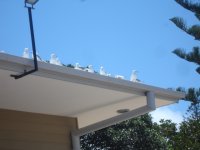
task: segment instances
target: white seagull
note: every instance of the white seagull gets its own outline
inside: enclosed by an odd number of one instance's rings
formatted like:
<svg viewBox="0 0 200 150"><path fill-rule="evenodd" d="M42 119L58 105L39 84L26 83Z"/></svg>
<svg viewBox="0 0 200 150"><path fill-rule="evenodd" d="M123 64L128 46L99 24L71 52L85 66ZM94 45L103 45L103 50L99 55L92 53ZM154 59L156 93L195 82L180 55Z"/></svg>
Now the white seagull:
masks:
<svg viewBox="0 0 200 150"><path fill-rule="evenodd" d="M29 60L30 56L29 49L27 48L25 48L22 56L24 58L28 58Z"/></svg>
<svg viewBox="0 0 200 150"><path fill-rule="evenodd" d="M82 68L79 63L76 63L74 69L78 70L82 70Z"/></svg>
<svg viewBox="0 0 200 150"><path fill-rule="evenodd" d="M92 65L89 65L83 70L91 73L94 73L94 70Z"/></svg>
<svg viewBox="0 0 200 150"><path fill-rule="evenodd" d="M102 65L100 68L99 74L102 75L107 76L107 74L104 69Z"/></svg>
<svg viewBox="0 0 200 150"><path fill-rule="evenodd" d="M51 54L50 63L52 64L62 66L61 62L60 61L57 56L53 53Z"/></svg>
<svg viewBox="0 0 200 150"><path fill-rule="evenodd" d="M136 70L132 70L132 73L130 77L130 81L135 82L139 82L141 81L137 79L137 71Z"/></svg>
<svg viewBox="0 0 200 150"><path fill-rule="evenodd" d="M99 74L105 76L111 77L111 74L106 73L105 69L104 69L102 65L100 68Z"/></svg>

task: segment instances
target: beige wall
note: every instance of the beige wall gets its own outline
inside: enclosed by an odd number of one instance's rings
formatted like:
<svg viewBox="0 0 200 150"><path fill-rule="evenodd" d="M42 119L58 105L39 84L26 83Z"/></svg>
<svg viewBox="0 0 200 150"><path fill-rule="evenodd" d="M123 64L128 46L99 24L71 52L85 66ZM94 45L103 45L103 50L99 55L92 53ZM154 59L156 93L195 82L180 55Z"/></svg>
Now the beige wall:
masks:
<svg viewBox="0 0 200 150"><path fill-rule="evenodd" d="M38 114L7 110L0 109L0 150L72 150L71 141L70 130L77 128L77 120L74 118L63 117L47 115Z"/></svg>

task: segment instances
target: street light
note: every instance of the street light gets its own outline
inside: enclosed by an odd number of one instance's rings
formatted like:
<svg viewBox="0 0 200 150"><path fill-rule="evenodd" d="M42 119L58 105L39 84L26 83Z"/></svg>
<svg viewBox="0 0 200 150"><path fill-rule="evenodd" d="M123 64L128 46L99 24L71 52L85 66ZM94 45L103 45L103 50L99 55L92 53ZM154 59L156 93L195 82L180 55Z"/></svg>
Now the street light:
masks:
<svg viewBox="0 0 200 150"><path fill-rule="evenodd" d="M24 3L25 3L25 7L28 9L29 21L30 31L31 35L32 47L33 52L34 64L34 69L30 70L31 71L24 70L24 73L23 73L19 75L11 75L11 77L14 77L16 79L22 78L23 77L34 72L38 71L37 55L36 52L35 40L34 33L33 25L32 16L32 9L34 9L33 6L40 0L25 0Z"/></svg>
<svg viewBox="0 0 200 150"><path fill-rule="evenodd" d="M33 9L33 5L34 5L40 0L25 0L25 6L26 8L28 3L29 4L32 6Z"/></svg>

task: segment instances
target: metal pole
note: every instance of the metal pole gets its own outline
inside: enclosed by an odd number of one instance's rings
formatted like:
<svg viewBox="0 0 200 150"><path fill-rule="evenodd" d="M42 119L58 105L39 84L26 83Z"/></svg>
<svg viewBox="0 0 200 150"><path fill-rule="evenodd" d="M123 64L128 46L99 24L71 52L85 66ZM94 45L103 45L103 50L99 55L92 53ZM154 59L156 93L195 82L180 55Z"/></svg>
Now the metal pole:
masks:
<svg viewBox="0 0 200 150"><path fill-rule="evenodd" d="M16 78L14 79L18 79L30 74L35 72L38 71L37 55L36 52L35 40L34 33L33 25L32 14L32 9L34 8L30 7L27 7L28 11L29 19L29 23L31 35L32 47L33 53L34 65L34 69L33 69L29 71L24 70L24 73L23 73L19 75L11 75L9 76Z"/></svg>
<svg viewBox="0 0 200 150"><path fill-rule="evenodd" d="M31 35L32 45L33 54L34 60L35 71L39 70L38 69L37 58L36 49L35 42L34 31L32 17L32 8L30 7L28 7L29 21Z"/></svg>

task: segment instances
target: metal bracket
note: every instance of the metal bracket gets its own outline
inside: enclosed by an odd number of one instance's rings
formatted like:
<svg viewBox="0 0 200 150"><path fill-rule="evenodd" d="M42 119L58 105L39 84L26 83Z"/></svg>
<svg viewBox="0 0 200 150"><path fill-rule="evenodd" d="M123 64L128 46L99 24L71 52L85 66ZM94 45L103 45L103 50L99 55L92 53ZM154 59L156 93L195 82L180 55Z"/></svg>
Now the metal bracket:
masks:
<svg viewBox="0 0 200 150"><path fill-rule="evenodd" d="M16 79L18 79L30 74L35 72L38 71L37 55L36 52L35 40L34 33L33 25L32 16L32 11L33 7L28 7L25 5L28 10L29 18L30 30L31 34L32 46L33 53L34 65L34 69L30 70L31 71L24 70L24 73L23 73L19 75L13 75L11 74L10 76Z"/></svg>

